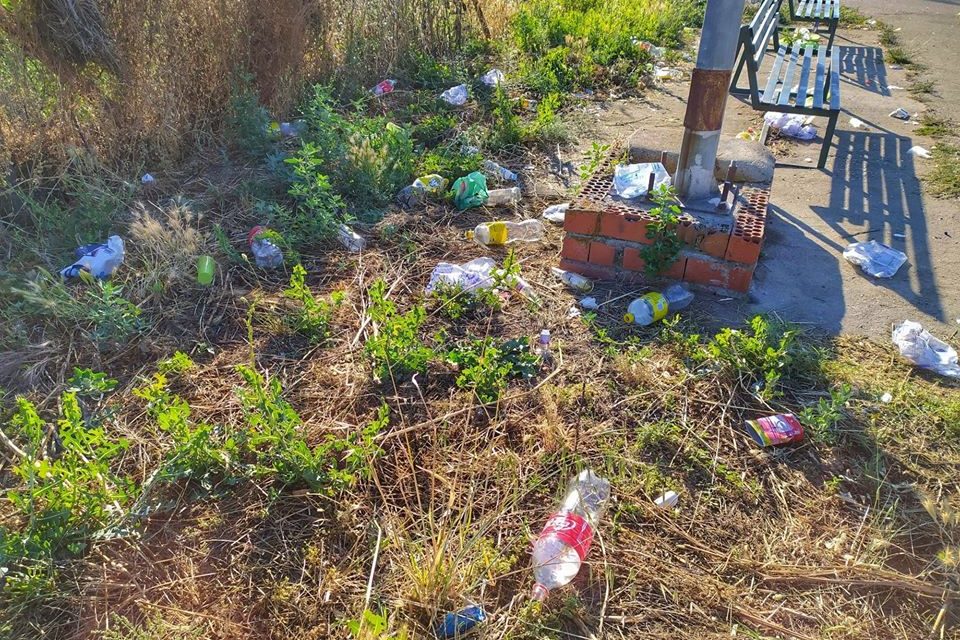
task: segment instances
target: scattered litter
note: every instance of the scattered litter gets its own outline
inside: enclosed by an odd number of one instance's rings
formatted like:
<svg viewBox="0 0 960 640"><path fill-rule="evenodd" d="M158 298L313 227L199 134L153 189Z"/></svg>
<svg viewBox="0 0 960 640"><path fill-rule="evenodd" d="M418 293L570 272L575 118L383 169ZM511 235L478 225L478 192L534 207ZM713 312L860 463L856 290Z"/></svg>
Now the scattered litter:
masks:
<svg viewBox="0 0 960 640"><path fill-rule="evenodd" d="M855 128L863 128L867 125L860 119L855 117L851 117L849 121L850 125Z"/></svg>
<svg viewBox="0 0 960 640"><path fill-rule="evenodd" d="M489 87L495 87L501 84L505 79L505 75L501 70L494 68L483 75L481 79L484 84Z"/></svg>
<svg viewBox="0 0 960 640"><path fill-rule="evenodd" d="M666 52L665 48L654 45L647 41L638 41L635 37L632 42L637 45L641 49L647 51L654 58L662 58Z"/></svg>
<svg viewBox="0 0 960 640"><path fill-rule="evenodd" d="M903 90L903 87L895 85L888 85L887 88L889 90Z"/></svg>
<svg viewBox="0 0 960 640"><path fill-rule="evenodd" d="M533 347L534 353L539 356L543 360L548 360L550 357L550 351L551 333L549 329L543 329L540 333Z"/></svg>
<svg viewBox="0 0 960 640"><path fill-rule="evenodd" d="M466 84L462 84L451 88L443 92L440 97L449 104L456 106L461 106L466 103L468 96L468 88Z"/></svg>
<svg viewBox="0 0 960 640"><path fill-rule="evenodd" d="M441 262L437 264L426 287L426 294L432 294L438 286L442 284L459 287L465 291L472 291L476 289L488 289L494 285L492 274L497 265L491 257L481 257L459 265L445 262Z"/></svg>
<svg viewBox="0 0 960 640"><path fill-rule="evenodd" d="M758 140L759 135L754 128L751 127L743 131L742 131L736 135L736 139L750 141L754 141Z"/></svg>
<svg viewBox="0 0 960 640"><path fill-rule="evenodd" d="M518 178L517 174L491 160L484 160L484 168L495 176L497 176L506 181L516 181Z"/></svg>
<svg viewBox="0 0 960 640"><path fill-rule="evenodd" d="M197 260L197 280L200 285L205 286L211 285L213 280L216 268L216 264L213 258L208 255L200 255Z"/></svg>
<svg viewBox="0 0 960 640"><path fill-rule="evenodd" d="M778 129L782 135L802 140L811 140L817 136L817 131L816 127L810 124L805 116L798 114L789 114L777 112L767 112L764 117L765 122L772 128Z"/></svg>
<svg viewBox="0 0 960 640"><path fill-rule="evenodd" d="M655 78L660 81L671 80L679 80L683 78L683 71L679 69L670 67L657 67L655 70Z"/></svg>
<svg viewBox="0 0 960 640"><path fill-rule="evenodd" d="M590 549L596 528L610 496L610 482L596 475L592 470L586 469L571 481L565 498L558 512L550 517L533 547L533 568L535 583L532 593L532 600L544 601L551 590L568 584L577 574Z"/></svg>
<svg viewBox="0 0 960 640"><path fill-rule="evenodd" d="M875 26L877 24L877 20L875 19L871 19L867 21L867 24L871 26Z"/></svg>
<svg viewBox="0 0 960 640"><path fill-rule="evenodd" d="M250 249L254 256L256 265L261 268L268 269L273 269L281 267L284 262L282 250L270 239L270 235L276 233L264 226L258 225L251 230L248 236L248 242Z"/></svg>
<svg viewBox="0 0 960 640"><path fill-rule="evenodd" d="M563 203L561 204L551 205L544 210L543 217L549 221L556 224L563 224L565 220L565 215L570 206L570 203Z"/></svg>
<svg viewBox="0 0 960 640"><path fill-rule="evenodd" d="M337 232L337 238L340 243L351 252L358 253L362 251L366 245L366 241L349 227L344 224L339 224Z"/></svg>
<svg viewBox="0 0 960 640"><path fill-rule="evenodd" d="M488 194L486 180L485 176L480 172L475 171L463 177L457 179L453 185L454 203L458 210L462 211L466 209L483 205L488 200Z"/></svg>
<svg viewBox="0 0 960 640"><path fill-rule="evenodd" d="M663 319L669 312L682 310L688 306L694 298L693 294L681 284L677 283L665 289L663 293L651 292L631 302L624 317L625 323L636 324L646 326Z"/></svg>
<svg viewBox="0 0 960 640"><path fill-rule="evenodd" d="M814 158L808 157L804 159L804 162L808 163L812 163Z"/></svg>
<svg viewBox="0 0 960 640"><path fill-rule="evenodd" d="M889 116L895 118L902 120L908 120L911 118L911 114L903 108L898 108L898 109L890 113Z"/></svg>
<svg viewBox="0 0 960 640"><path fill-rule="evenodd" d="M526 220L521 222L501 221L482 223L476 227L472 232L468 232L468 238L487 246L505 245L515 242L536 242L542 240L545 235L545 228L539 220Z"/></svg>
<svg viewBox="0 0 960 640"><path fill-rule="evenodd" d="M584 89L584 90L572 94L573 97L578 99L585 100L591 99L595 94L593 90L589 89Z"/></svg>
<svg viewBox="0 0 960 640"><path fill-rule="evenodd" d="M579 304L583 309L592 310L596 310L600 307L595 297L587 297L580 300Z"/></svg>
<svg viewBox="0 0 960 640"><path fill-rule="evenodd" d="M398 203L404 208L410 208L419 204L424 200L427 194L434 195L439 195L445 190L448 183L447 179L437 174L429 174L418 178L410 185L404 188L398 193L397 198Z"/></svg>
<svg viewBox="0 0 960 640"><path fill-rule="evenodd" d="M892 278L907 259L907 255L875 240L867 242L859 242L850 244L843 253L843 257L849 262L860 267L865 273L878 278Z"/></svg>
<svg viewBox="0 0 960 640"><path fill-rule="evenodd" d="M908 152L909 155L918 157L926 159L930 159L933 155L928 150L920 146L914 146L909 149Z"/></svg>
<svg viewBox="0 0 960 640"><path fill-rule="evenodd" d="M561 269L557 268L551 268L552 273L562 282L572 289L585 293L591 291L593 287L593 282L589 279L579 274Z"/></svg>
<svg viewBox="0 0 960 640"><path fill-rule="evenodd" d="M885 392L881 397L880 399L882 403L887 404L888 404L892 401L893 397L889 392Z"/></svg>
<svg viewBox="0 0 960 640"><path fill-rule="evenodd" d="M141 178L141 183L145 185L148 184L155 182L155 178L149 173L145 173Z"/></svg>
<svg viewBox="0 0 960 640"><path fill-rule="evenodd" d="M896 70L902 70L904 67L901 65L898 64L894 64L890 66L891 69Z"/></svg>
<svg viewBox="0 0 960 640"><path fill-rule="evenodd" d="M377 97L393 92L398 81L391 79L385 79L370 90L372 94Z"/></svg>
<svg viewBox="0 0 960 640"><path fill-rule="evenodd" d="M297 120L292 122L280 122L278 126L278 130L281 136L290 138L295 137L299 137L306 129L306 122L302 120Z"/></svg>
<svg viewBox="0 0 960 640"><path fill-rule="evenodd" d="M478 605L472 605L457 612L449 612L445 614L443 619L437 626L435 630L437 637L442 638L460 638L471 632L476 626L486 620L486 615L482 607Z"/></svg>
<svg viewBox="0 0 960 640"><path fill-rule="evenodd" d="M580 309L575 305L573 305L568 309L567 316L568 319L576 319L582 315Z"/></svg>
<svg viewBox="0 0 960 640"><path fill-rule="evenodd" d="M655 499L654 503L658 508L667 509L671 509L676 507L679 500L679 496L677 492L670 490L662 493L659 497Z"/></svg>
<svg viewBox="0 0 960 640"><path fill-rule="evenodd" d="M522 195L521 190L517 187L510 187L512 188L490 190L485 204L489 206L503 206L515 204L521 200Z"/></svg>
<svg viewBox="0 0 960 640"><path fill-rule="evenodd" d="M87 272L98 279L105 279L112 275L124 259L124 241L119 235L108 236L107 243L92 243L78 247L75 251L76 262L58 272L64 278L73 278L79 276L81 272Z"/></svg>
<svg viewBox="0 0 960 640"><path fill-rule="evenodd" d="M892 341L899 349L901 354L919 367L930 370L942 375L954 378L960 378L960 364L958 364L958 355L956 350L927 331L917 322L905 321L893 330Z"/></svg>
<svg viewBox="0 0 960 640"><path fill-rule="evenodd" d="M780 414L746 421L745 426L747 433L762 447L773 446L801 441L804 436L804 431L802 426L795 416L791 414Z"/></svg>
<svg viewBox="0 0 960 640"><path fill-rule="evenodd" d="M671 177L662 163L656 163L648 163L621 165L615 166L614 179L614 189L617 195L623 198L632 199L646 196L651 174L655 175L654 182L654 190L663 185L671 185Z"/></svg>

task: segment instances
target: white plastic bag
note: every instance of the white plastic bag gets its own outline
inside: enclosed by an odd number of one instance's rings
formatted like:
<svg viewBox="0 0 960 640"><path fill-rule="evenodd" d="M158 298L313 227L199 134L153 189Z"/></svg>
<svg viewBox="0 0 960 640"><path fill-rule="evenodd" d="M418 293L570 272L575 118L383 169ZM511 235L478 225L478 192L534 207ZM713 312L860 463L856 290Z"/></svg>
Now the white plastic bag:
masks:
<svg viewBox="0 0 960 640"><path fill-rule="evenodd" d="M449 104L456 106L461 106L466 103L468 96L468 88L466 84L462 84L451 88L443 92L440 97Z"/></svg>
<svg viewBox="0 0 960 640"><path fill-rule="evenodd" d="M860 267L865 273L878 278L892 278L907 259L906 254L874 240L867 242L859 242L850 244L843 253L843 257L851 263Z"/></svg>
<svg viewBox="0 0 960 640"><path fill-rule="evenodd" d="M552 205L546 208L542 214L544 219L556 224L563 224L565 220L565 215L570 206L570 202L561 204Z"/></svg>
<svg viewBox="0 0 960 640"><path fill-rule="evenodd" d="M62 277L66 279L77 277L83 270L100 279L105 279L112 275L119 265L123 263L125 253L123 239L119 236L115 235L109 237L105 244L90 244L79 247L74 253L78 259L73 264L63 269L59 272Z"/></svg>
<svg viewBox="0 0 960 640"><path fill-rule="evenodd" d="M481 79L484 84L489 87L496 87L504 81L505 77L504 73L500 70L495 68L483 75Z"/></svg>
<svg viewBox="0 0 960 640"><path fill-rule="evenodd" d="M957 351L922 328L921 324L911 321L905 321L893 330L892 339L902 355L919 367L933 371L941 375L960 379L960 368Z"/></svg>
<svg viewBox="0 0 960 640"><path fill-rule="evenodd" d="M477 289L487 289L493 287L494 283L492 275L497 263L490 257L481 257L460 265L443 262L438 263L433 271L429 282L426 288L426 294L432 294L436 288L442 284L461 287L464 291L471 291Z"/></svg>
<svg viewBox="0 0 960 640"><path fill-rule="evenodd" d="M767 112L764 117L765 122L772 128L779 130L782 135L802 140L811 140L817 136L817 131L816 127L809 123L806 116L799 114L789 114L777 112Z"/></svg>
<svg viewBox="0 0 960 640"><path fill-rule="evenodd" d="M623 198L630 199L646 196L649 184L649 178L651 173L655 175L654 190L663 185L671 185L671 177L662 163L643 163L639 164L619 165L615 167L614 178L614 189L617 195Z"/></svg>
<svg viewBox="0 0 960 640"><path fill-rule="evenodd" d="M932 158L931 152L923 147L919 146L915 146L908 149L908 154L912 156L919 157L924 159L928 159Z"/></svg>

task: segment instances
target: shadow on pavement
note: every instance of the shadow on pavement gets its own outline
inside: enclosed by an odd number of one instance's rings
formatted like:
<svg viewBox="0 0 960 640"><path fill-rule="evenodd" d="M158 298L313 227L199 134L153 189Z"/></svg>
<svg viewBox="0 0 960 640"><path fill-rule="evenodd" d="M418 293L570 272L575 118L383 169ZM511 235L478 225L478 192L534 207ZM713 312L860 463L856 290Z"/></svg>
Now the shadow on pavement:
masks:
<svg viewBox="0 0 960 640"><path fill-rule="evenodd" d="M913 145L911 138L887 131L870 122L873 131L838 131L835 138L836 150L828 205L811 207L837 234L850 242L876 240L906 253L909 260L892 279L867 278L875 285L891 290L922 312L944 321L945 315L935 282L920 182L916 174L914 160L908 152ZM849 225L867 228L854 236L848 232ZM839 253L846 247L837 247Z"/></svg>
<svg viewBox="0 0 960 640"><path fill-rule="evenodd" d="M884 96L891 96L888 86L883 50L879 47L857 46L842 46L840 50L840 61L842 82L854 85L859 88Z"/></svg>

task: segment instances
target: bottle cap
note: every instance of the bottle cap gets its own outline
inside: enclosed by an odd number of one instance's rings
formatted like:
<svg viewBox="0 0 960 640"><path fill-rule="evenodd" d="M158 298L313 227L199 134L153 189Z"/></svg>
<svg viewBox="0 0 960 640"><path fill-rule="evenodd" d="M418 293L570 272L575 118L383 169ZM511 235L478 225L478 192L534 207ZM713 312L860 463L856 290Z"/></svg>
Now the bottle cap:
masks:
<svg viewBox="0 0 960 640"><path fill-rule="evenodd" d="M635 318L634 314L628 312L628 313L624 314L623 319L625 323L627 323L631 324L635 323Z"/></svg>
<svg viewBox="0 0 960 640"><path fill-rule="evenodd" d="M549 594L549 590L542 584L536 583L533 587L531 594L531 599L538 602L544 602Z"/></svg>
<svg viewBox="0 0 960 640"><path fill-rule="evenodd" d="M467 230L465 233L465 238L468 240L473 240L475 235L474 230Z"/></svg>

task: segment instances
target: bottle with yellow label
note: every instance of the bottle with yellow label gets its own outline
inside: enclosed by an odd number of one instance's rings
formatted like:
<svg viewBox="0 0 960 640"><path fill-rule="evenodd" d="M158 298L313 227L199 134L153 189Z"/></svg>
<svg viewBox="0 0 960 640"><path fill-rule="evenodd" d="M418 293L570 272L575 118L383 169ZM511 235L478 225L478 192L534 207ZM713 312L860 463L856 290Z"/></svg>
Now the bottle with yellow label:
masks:
<svg viewBox="0 0 960 640"><path fill-rule="evenodd" d="M679 283L667 288L663 293L651 292L631 302L624 317L624 322L637 324L643 326L647 326L663 319L670 311L678 311L688 306L695 296Z"/></svg>
<svg viewBox="0 0 960 640"><path fill-rule="evenodd" d="M468 233L468 237L472 237L478 243L490 246L508 244L514 242L534 242L542 240L545 234L545 228L539 220L527 220L522 222L509 222L499 221L480 224L473 230L472 234Z"/></svg>

